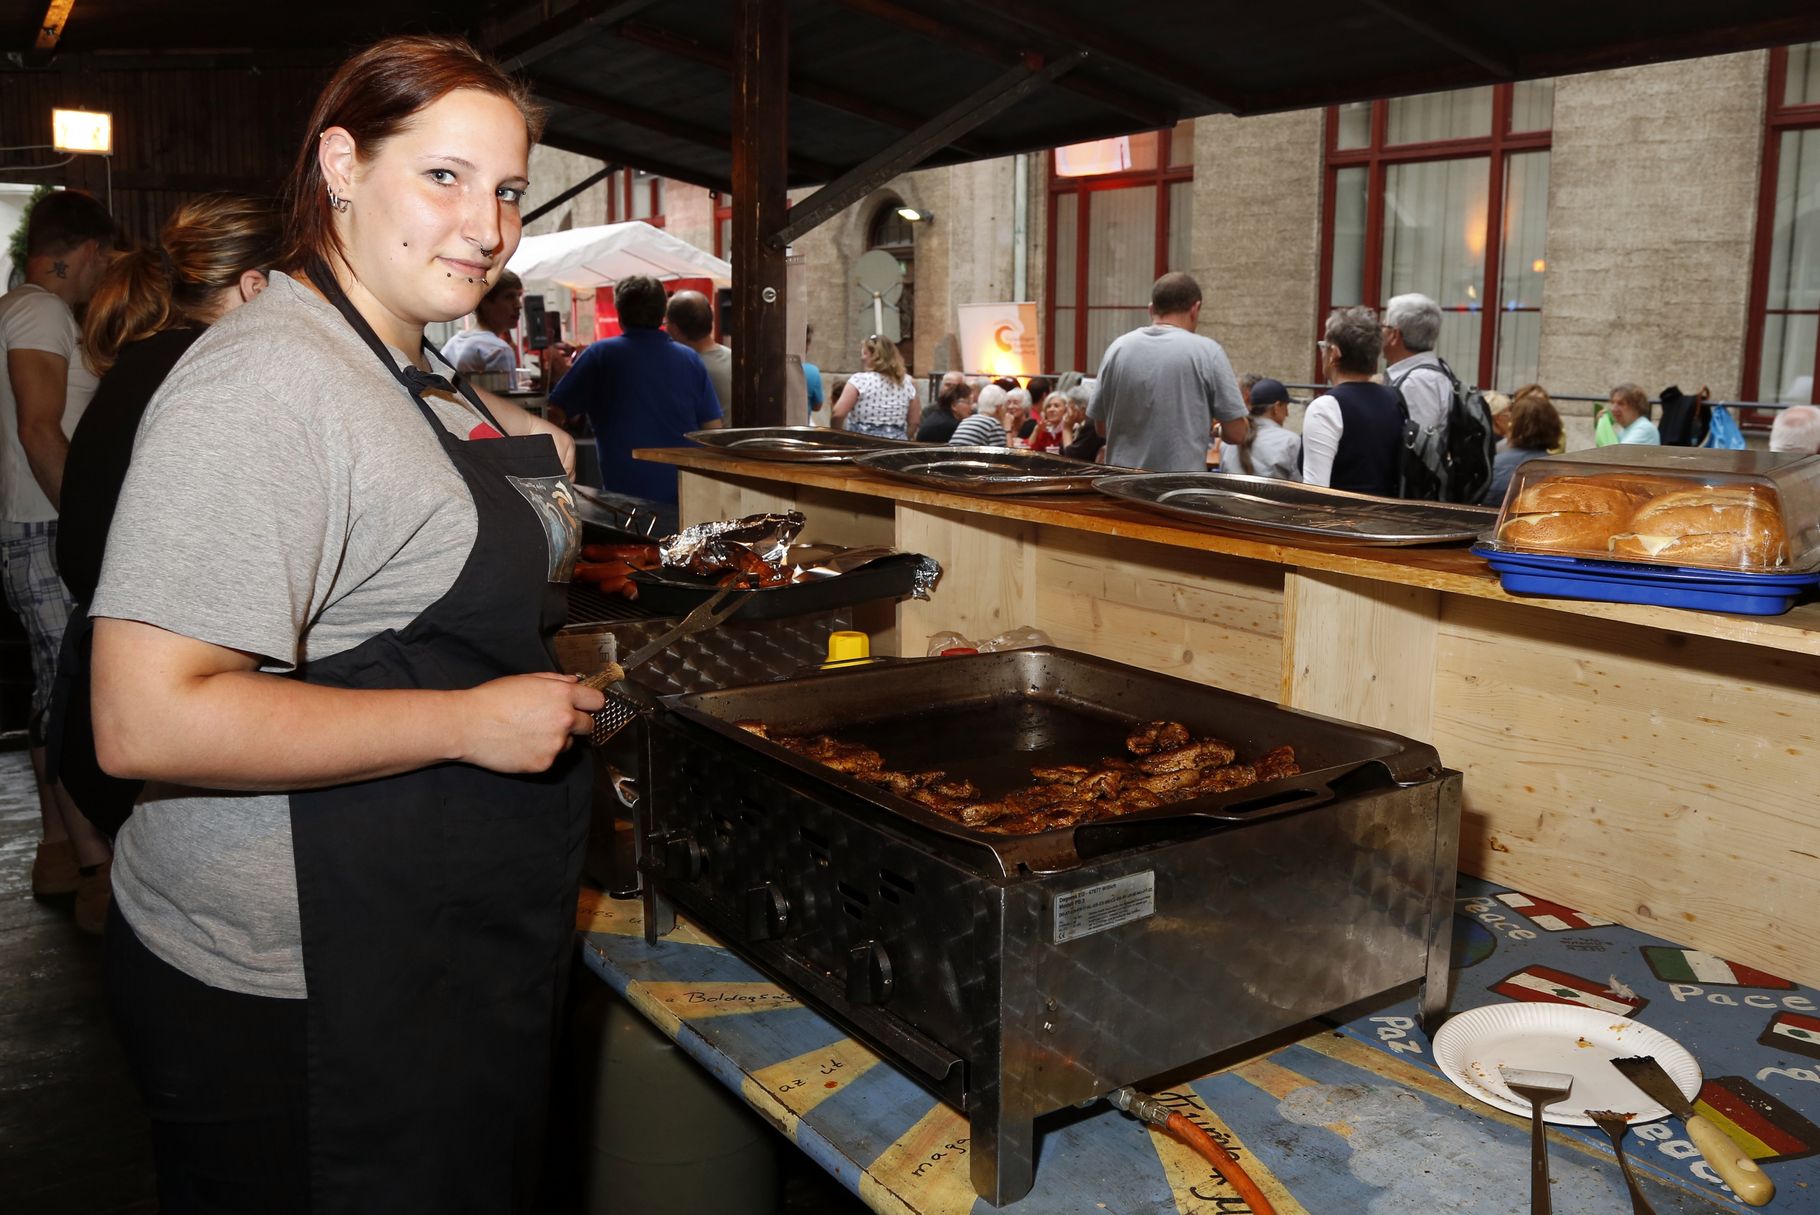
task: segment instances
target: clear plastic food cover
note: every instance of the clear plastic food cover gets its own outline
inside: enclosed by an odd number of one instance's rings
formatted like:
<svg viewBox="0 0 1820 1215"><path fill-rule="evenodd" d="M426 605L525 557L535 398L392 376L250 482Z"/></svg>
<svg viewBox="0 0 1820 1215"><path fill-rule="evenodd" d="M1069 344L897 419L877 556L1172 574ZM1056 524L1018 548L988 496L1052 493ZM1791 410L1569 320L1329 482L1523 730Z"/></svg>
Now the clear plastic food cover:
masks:
<svg viewBox="0 0 1820 1215"><path fill-rule="evenodd" d="M1799 572L1820 568L1820 455L1619 445L1554 457L1537 457L1517 467L1507 491L1492 547L1499 550L1742 572Z"/></svg>

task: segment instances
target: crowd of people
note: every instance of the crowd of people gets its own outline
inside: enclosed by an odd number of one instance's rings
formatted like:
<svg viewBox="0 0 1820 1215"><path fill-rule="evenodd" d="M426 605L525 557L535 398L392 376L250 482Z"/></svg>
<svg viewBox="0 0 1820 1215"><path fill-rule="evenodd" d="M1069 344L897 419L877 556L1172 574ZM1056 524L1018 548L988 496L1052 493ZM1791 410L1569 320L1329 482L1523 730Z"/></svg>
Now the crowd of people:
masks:
<svg viewBox="0 0 1820 1215"><path fill-rule="evenodd" d="M1549 391L1535 383L1509 394L1472 392L1438 353L1444 313L1433 300L1416 292L1393 297L1382 312L1362 305L1337 309L1328 317L1317 351L1323 385L1301 410L1299 431L1289 426L1293 400L1283 381L1251 373L1236 375L1220 343L1198 332L1202 297L1193 276L1177 272L1160 277L1153 286L1149 323L1112 341L1094 379L1070 372L1057 384L1046 377L986 379L951 370L942 376L934 404L918 416L915 386L887 338L869 337L861 352L868 371L852 379L833 415L838 426L859 401L872 402L855 430L930 443L1024 448L1150 471L1207 471L1272 478L1383 496L1431 496L1460 488L1439 483L1424 495L1411 494L1406 469L1425 450L1445 451L1458 410L1481 408L1494 447L1468 498L1450 493L1451 500L1500 505L1516 468L1529 459L1565 451L1566 427ZM1647 391L1628 381L1614 386L1599 410L1599 444L1664 444ZM1770 431L1770 450L1820 452L1820 408L1797 405L1780 411ZM890 379L880 382L877 365L883 357Z"/></svg>

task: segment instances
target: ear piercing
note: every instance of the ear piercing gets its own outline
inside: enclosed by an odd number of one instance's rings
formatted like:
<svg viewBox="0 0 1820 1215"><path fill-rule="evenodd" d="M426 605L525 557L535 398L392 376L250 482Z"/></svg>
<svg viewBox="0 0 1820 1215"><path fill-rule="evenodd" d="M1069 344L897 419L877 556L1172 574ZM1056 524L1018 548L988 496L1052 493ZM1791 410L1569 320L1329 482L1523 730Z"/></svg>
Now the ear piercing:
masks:
<svg viewBox="0 0 1820 1215"><path fill-rule="evenodd" d="M328 202L331 209L338 213L344 213L348 211L352 199L338 195L334 188L329 188L327 192Z"/></svg>

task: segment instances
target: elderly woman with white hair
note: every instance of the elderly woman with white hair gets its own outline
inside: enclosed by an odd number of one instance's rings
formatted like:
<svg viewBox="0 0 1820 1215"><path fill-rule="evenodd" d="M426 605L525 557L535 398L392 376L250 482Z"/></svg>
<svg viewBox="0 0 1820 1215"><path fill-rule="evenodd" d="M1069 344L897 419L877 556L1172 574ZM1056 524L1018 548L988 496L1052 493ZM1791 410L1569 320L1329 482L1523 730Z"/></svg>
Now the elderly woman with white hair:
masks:
<svg viewBox="0 0 1820 1215"><path fill-rule="evenodd" d="M1782 451L1810 454L1820 453L1820 409L1810 405L1793 405L1781 411L1772 424L1769 441L1769 450L1773 452Z"/></svg>
<svg viewBox="0 0 1820 1215"><path fill-rule="evenodd" d="M948 441L950 445L1007 447L1007 433L999 418L1007 402L1007 391L994 384L988 384L980 390L974 408L974 413L961 421Z"/></svg>

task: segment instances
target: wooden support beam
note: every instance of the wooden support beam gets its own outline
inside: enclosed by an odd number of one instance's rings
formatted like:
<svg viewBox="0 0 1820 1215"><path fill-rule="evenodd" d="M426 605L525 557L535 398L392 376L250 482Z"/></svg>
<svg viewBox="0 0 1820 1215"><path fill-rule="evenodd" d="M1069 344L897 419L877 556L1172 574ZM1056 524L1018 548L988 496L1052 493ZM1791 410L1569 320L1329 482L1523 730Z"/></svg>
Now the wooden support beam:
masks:
<svg viewBox="0 0 1820 1215"><path fill-rule="evenodd" d="M1228 93L1199 69L1137 43L1105 27L1074 18L1039 0L994 0L990 7L992 13L1029 29L1046 32L1091 52L1096 59L1114 63L1127 70L1156 80L1185 99L1200 113L1237 112L1243 108L1241 96Z"/></svg>
<svg viewBox="0 0 1820 1215"><path fill-rule="evenodd" d="M907 132L915 129L924 121L920 115L852 94L847 91L797 79L790 86L793 97L860 117L885 127ZM690 36L634 20L615 31L620 38L733 75L736 59L728 50L706 44ZM957 140L953 146L972 157L983 158L1003 154L995 148L976 140Z"/></svg>
<svg viewBox="0 0 1820 1215"><path fill-rule="evenodd" d="M610 161L601 169L589 175L521 216L521 224L527 225L590 188L602 180L620 171L625 166Z"/></svg>
<svg viewBox="0 0 1820 1215"><path fill-rule="evenodd" d="M604 161L633 167L668 178L700 186L708 190L725 193L731 190L730 181L703 170L651 158L605 142L567 135L561 132L546 130L541 141L546 145Z"/></svg>
<svg viewBox="0 0 1820 1215"><path fill-rule="evenodd" d="M951 25L895 0L835 0L844 6L951 47L967 51L992 62L1011 64L1020 60L1022 52L996 39ZM1060 87L1137 118L1153 128L1172 127L1179 117L1174 111L1097 81L1070 74L1059 82Z"/></svg>
<svg viewBox="0 0 1820 1215"><path fill-rule="evenodd" d="M743 52L734 68L732 262L734 266L733 405L731 424L743 426L782 426L786 420L785 346L786 268L783 248L764 239L783 225L790 206L787 196L789 75L789 10L786 0L734 0L735 38Z"/></svg>
<svg viewBox="0 0 1820 1215"><path fill-rule="evenodd" d="M34 46L34 50L42 54L54 50L73 9L75 0L49 0L43 19L39 23Z"/></svg>
<svg viewBox="0 0 1820 1215"><path fill-rule="evenodd" d="M768 231L767 241L780 251L795 239L866 195L885 181L920 164L935 151L947 145L959 134L978 126L1085 61L1086 52L1075 52L1045 64L1034 55L847 173L791 209L788 224Z"/></svg>
<svg viewBox="0 0 1820 1215"><path fill-rule="evenodd" d="M528 81L535 95L548 101L575 108L721 152L729 147L731 132L712 129L665 113L640 107L582 88L546 78L532 77ZM797 155L792 157L792 165L802 174L824 182L836 176L843 170L826 163Z"/></svg>
<svg viewBox="0 0 1820 1215"><path fill-rule="evenodd" d="M1469 29L1464 23L1431 5L1422 13L1411 12L1408 5L1400 0L1363 0L1364 4L1422 37L1490 72L1500 81L1514 80L1517 71L1511 62L1489 48L1483 35Z"/></svg>
<svg viewBox="0 0 1820 1215"><path fill-rule="evenodd" d="M569 7L519 33L494 42L489 39L489 51L509 70L522 71L548 56L558 53L618 24L653 6L659 0L579 0Z"/></svg>

